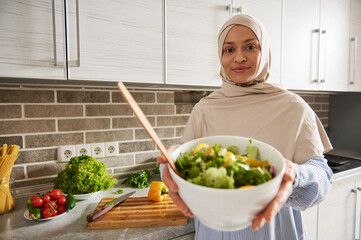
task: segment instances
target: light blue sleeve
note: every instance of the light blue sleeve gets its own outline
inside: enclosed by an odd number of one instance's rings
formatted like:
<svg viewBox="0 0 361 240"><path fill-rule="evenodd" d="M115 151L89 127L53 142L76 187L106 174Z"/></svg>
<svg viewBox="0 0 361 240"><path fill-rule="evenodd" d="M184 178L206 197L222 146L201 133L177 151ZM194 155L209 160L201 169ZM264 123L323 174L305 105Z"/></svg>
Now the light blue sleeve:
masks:
<svg viewBox="0 0 361 240"><path fill-rule="evenodd" d="M285 205L301 211L313 206L325 199L330 190L332 186L332 181L333 173L327 163L326 159L322 157L315 157L300 165L294 164L296 169L297 176L294 183L293 188L293 192L288 199Z"/></svg>
<svg viewBox="0 0 361 240"><path fill-rule="evenodd" d="M163 175L163 171L165 166L165 164L160 164L159 168L160 172L160 176L162 181L163 181L163 177L162 179Z"/></svg>

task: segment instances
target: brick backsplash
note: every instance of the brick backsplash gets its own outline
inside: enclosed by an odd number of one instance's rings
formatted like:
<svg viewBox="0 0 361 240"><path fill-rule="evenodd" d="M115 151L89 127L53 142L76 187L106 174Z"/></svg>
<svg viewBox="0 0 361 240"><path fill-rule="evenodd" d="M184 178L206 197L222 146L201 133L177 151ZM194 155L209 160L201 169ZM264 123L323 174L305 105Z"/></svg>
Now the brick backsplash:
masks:
<svg viewBox="0 0 361 240"><path fill-rule="evenodd" d="M12 174L16 187L27 187L42 184L51 184L59 171L63 169L66 164L57 161L57 146L109 142L118 141L119 156L102 158L97 160L106 163L108 171L118 177L124 177L133 172L143 169L154 169L156 165L156 157L160 154L155 145L146 133L121 95L115 88L101 89L72 87L58 88L15 86L0 86L0 144L16 144L21 146L19 157L15 163ZM209 95L210 91L159 90L129 89L133 96L144 112L165 146L169 146L178 143L181 137L193 106L203 97ZM323 94L311 93L298 93L311 107L319 117L323 124L327 129L329 110L329 94Z"/></svg>

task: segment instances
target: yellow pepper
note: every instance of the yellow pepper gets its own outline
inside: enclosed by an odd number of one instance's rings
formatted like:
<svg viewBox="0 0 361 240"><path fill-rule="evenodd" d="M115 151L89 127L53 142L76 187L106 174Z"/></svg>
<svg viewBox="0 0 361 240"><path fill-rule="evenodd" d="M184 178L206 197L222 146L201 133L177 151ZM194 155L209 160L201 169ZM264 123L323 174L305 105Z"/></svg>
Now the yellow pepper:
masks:
<svg viewBox="0 0 361 240"><path fill-rule="evenodd" d="M168 194L168 189L164 183L159 181L152 181L150 187L148 194L148 199L159 202L164 200L167 196Z"/></svg>
<svg viewBox="0 0 361 240"><path fill-rule="evenodd" d="M253 167L268 167L271 165L267 162L262 161L249 158L247 158L246 161Z"/></svg>

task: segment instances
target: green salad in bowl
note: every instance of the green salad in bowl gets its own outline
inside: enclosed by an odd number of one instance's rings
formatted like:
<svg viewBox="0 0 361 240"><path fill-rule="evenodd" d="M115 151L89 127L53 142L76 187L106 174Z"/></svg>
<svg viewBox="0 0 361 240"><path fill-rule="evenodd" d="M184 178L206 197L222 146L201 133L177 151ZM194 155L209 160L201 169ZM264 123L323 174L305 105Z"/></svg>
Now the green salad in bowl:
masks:
<svg viewBox="0 0 361 240"><path fill-rule="evenodd" d="M211 146L207 143L200 143L193 149L184 153L184 154L177 158L175 164L181 176L189 182L207 187L232 189L233 188L247 188L264 183L272 179L274 172L273 166L266 161L261 161L259 155L259 149L257 146L251 145L253 139L250 139L250 144L247 145L246 152L242 154L237 146L232 146L224 147L220 144L215 144Z"/></svg>
<svg viewBox="0 0 361 240"><path fill-rule="evenodd" d="M183 144L172 152L171 157L174 161L180 176L175 173L172 168L168 167L172 178L177 185L180 197L193 213L202 223L211 228L224 231L235 231L249 226L256 215L264 209L276 195L280 186L286 168L284 158L276 148L264 142L246 137L224 135L222 136L210 136L192 140Z"/></svg>

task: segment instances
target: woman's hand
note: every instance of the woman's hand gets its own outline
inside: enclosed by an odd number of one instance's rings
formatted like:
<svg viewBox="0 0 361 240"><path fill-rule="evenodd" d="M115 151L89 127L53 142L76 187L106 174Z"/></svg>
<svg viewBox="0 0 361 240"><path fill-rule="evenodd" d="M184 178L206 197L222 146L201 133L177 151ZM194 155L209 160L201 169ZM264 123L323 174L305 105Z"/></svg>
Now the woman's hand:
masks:
<svg viewBox="0 0 361 240"><path fill-rule="evenodd" d="M251 226L253 230L257 230L264 225L265 222L271 222L271 221L280 210L281 208L286 202L289 196L291 195L292 191L292 187L294 180L296 176L296 171L294 166L292 162L286 159L285 158L286 168L285 173L278 192L275 197L267 207L254 219Z"/></svg>
<svg viewBox="0 0 361 240"><path fill-rule="evenodd" d="M178 193L178 187L176 183L173 180L170 174L168 167L168 162L164 156L163 155L158 157L157 158L157 162L160 164L165 164L165 166L163 170L162 180L168 188L169 192L169 196L171 197L173 201L179 208L184 215L191 217L193 217L193 213L192 213L184 202L180 197ZM169 154L170 155L175 149L179 147L179 145L172 145L174 146L170 146L167 150Z"/></svg>

